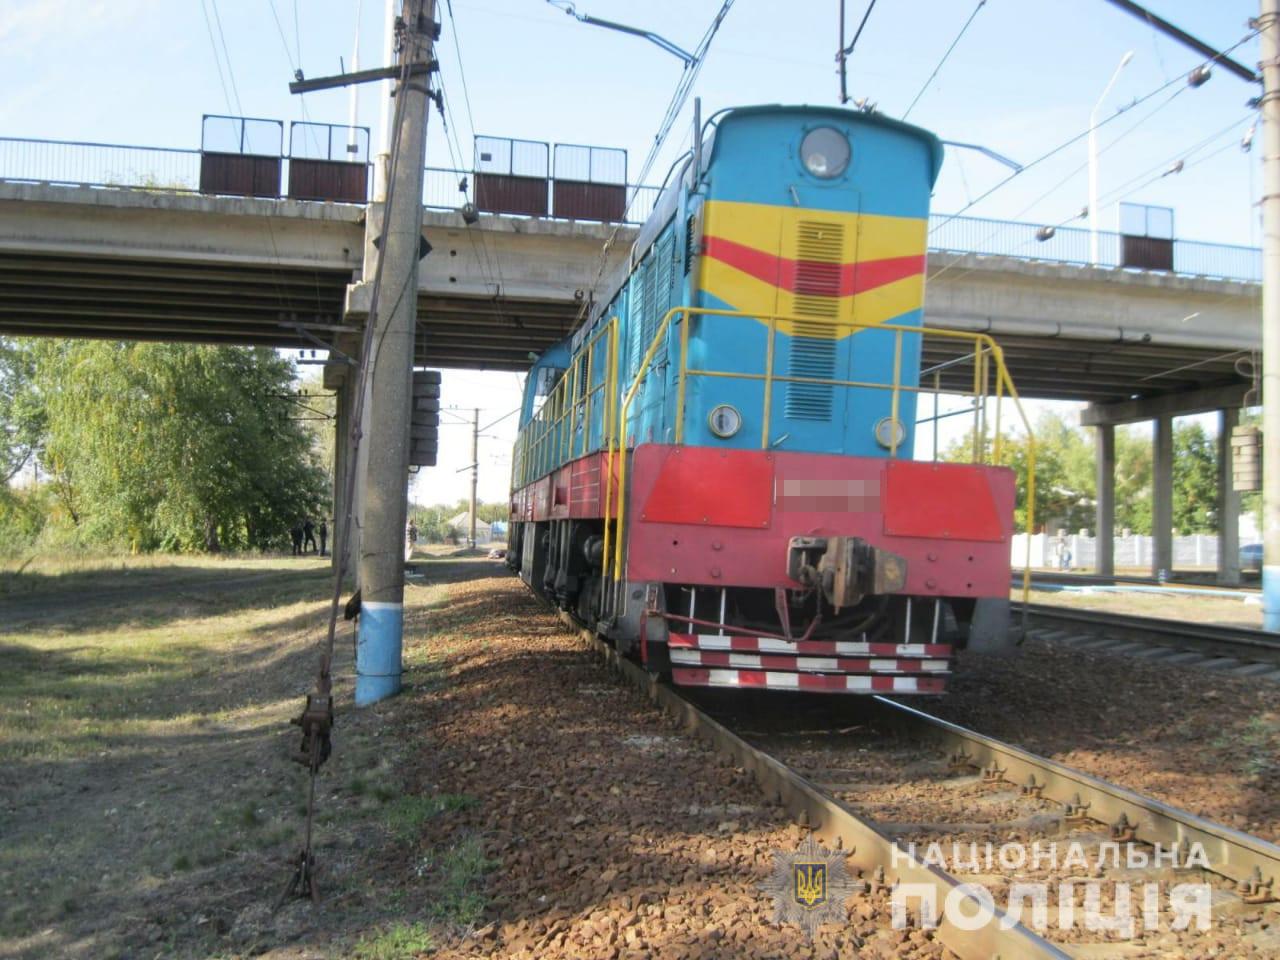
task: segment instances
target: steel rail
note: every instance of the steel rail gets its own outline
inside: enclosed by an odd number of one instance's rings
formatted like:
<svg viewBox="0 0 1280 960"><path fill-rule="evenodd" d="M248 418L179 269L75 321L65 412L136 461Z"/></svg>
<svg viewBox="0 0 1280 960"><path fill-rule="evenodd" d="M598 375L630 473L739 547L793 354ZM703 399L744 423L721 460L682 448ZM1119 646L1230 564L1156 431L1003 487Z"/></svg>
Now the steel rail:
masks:
<svg viewBox="0 0 1280 960"><path fill-rule="evenodd" d="M951 748L952 758L984 770L994 764L1004 780L1023 785L1033 776L1042 796L1070 807L1079 801L1087 804L1087 818L1114 825L1123 815L1136 830L1136 842L1170 848L1176 843L1184 853L1194 841L1202 846L1212 871L1242 884L1259 879L1280 894L1280 846L1204 819L1186 811L1155 800L1017 747L966 729L903 704L880 697L873 698L894 721L920 731Z"/></svg>
<svg viewBox="0 0 1280 960"><path fill-rule="evenodd" d="M1253 628L1177 622L1158 618L1091 610L1070 609L1054 605L1013 603L1015 609L1022 607L1037 625L1045 626L1055 622L1064 624L1103 629L1118 639L1132 639L1164 646L1254 662L1269 663L1280 667L1280 643L1273 634Z"/></svg>
<svg viewBox="0 0 1280 960"><path fill-rule="evenodd" d="M867 875L882 869L885 884L903 883L926 884L934 888L939 906L957 888L966 902L963 913L970 917L981 909L978 901L961 888L968 886L936 867L926 864L794 770L750 744L639 667L562 613L561 621L580 636L619 675L676 720L687 731L711 743L717 752L753 775L764 794L782 804L802 826L807 826L823 844L843 852ZM994 919L975 930L957 928L943 913L936 928L936 936L947 948L965 960L988 960L997 956L1004 960L1066 960L1070 955L1021 924L1013 922L997 907Z"/></svg>
<svg viewBox="0 0 1280 960"><path fill-rule="evenodd" d="M1232 592L1242 595L1260 595L1260 588L1255 586L1226 586L1207 580L1176 578L1162 582L1151 576L1127 575L1108 575L1051 571L1033 571L1032 576L1033 584L1093 586L1098 585L1129 585L1194 590L1200 589Z"/></svg>

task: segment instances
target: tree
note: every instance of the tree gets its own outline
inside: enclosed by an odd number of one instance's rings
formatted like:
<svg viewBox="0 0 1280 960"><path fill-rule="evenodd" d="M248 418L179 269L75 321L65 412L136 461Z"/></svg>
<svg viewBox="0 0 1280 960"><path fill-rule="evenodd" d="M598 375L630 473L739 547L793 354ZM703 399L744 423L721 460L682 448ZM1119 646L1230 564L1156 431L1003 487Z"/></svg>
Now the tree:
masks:
<svg viewBox="0 0 1280 960"><path fill-rule="evenodd" d="M122 542L134 549L216 550L284 544L289 527L304 515L314 515L326 499L325 475L315 455L308 432L292 416L292 365L270 350L186 345L46 340L35 346L34 384L45 413L45 436L41 458L58 496L84 537L101 542Z"/></svg>
<svg viewBox="0 0 1280 960"><path fill-rule="evenodd" d="M1153 454L1150 427L1128 427L1115 430L1116 453L1114 522L1117 534L1126 529L1138 534L1149 535L1152 531L1152 500Z"/></svg>
<svg viewBox="0 0 1280 960"><path fill-rule="evenodd" d="M1175 425L1173 433L1173 528L1183 534L1216 532L1218 505L1217 451L1214 439L1209 437L1202 426L1195 422L1183 422Z"/></svg>
<svg viewBox="0 0 1280 960"><path fill-rule="evenodd" d="M0 337L0 487L6 486L30 460L37 448L43 429L42 411L32 388L34 372L34 356L25 342Z"/></svg>
<svg viewBox="0 0 1280 960"><path fill-rule="evenodd" d="M1044 411L1035 424L1035 499L1034 522L1038 529L1079 529L1093 526L1094 508L1093 454L1084 436L1055 411ZM1002 440L999 463L1014 470L1016 478L1015 529L1026 529L1027 481L1030 447L1025 435L1015 435ZM952 462L972 462L974 445L972 432L950 445L941 455L941 459ZM993 444L988 436L986 458L991 463Z"/></svg>

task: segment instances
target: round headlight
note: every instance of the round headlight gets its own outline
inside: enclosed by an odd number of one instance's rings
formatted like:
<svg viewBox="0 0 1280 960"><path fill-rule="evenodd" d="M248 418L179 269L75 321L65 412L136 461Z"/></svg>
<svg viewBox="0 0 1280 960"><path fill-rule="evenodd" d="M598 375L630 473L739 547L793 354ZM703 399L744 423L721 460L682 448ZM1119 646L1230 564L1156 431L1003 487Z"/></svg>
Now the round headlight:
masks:
<svg viewBox="0 0 1280 960"><path fill-rule="evenodd" d="M851 156L851 146L845 135L836 129L829 127L818 127L807 133L801 143L800 154L803 165L810 174L821 179L829 179L837 177L844 173L848 166Z"/></svg>
<svg viewBox="0 0 1280 960"><path fill-rule="evenodd" d="M729 438L735 435L741 427L742 421L740 412L732 406L727 404L721 404L712 409L708 417L709 428L714 435L721 438Z"/></svg>
<svg viewBox="0 0 1280 960"><path fill-rule="evenodd" d="M887 449L894 448L901 445L905 439L905 428L901 422L891 417L886 417L877 422L874 430L876 439L879 444Z"/></svg>

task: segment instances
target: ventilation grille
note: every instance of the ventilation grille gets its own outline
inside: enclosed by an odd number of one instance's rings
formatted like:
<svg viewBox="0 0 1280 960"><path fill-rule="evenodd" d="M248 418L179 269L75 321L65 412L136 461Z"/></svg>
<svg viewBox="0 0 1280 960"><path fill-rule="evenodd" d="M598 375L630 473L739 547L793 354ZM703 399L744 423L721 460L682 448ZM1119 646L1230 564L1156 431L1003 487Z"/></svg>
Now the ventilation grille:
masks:
<svg viewBox="0 0 1280 960"><path fill-rule="evenodd" d="M801 221L797 228L797 263L793 312L798 316L835 320L839 317L840 278L844 246L844 228L841 224ZM792 337L788 369L789 376L831 380L836 378L836 329L824 323L797 323ZM784 412L789 419L829 422L832 418L834 388L827 384L788 383Z"/></svg>

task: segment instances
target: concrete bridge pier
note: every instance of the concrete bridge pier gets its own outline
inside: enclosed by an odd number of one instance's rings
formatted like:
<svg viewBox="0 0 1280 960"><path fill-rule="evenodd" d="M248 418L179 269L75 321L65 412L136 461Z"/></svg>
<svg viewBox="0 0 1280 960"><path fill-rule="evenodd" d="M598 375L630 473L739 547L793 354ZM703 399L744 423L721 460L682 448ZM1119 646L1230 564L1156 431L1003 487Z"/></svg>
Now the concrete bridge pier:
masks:
<svg viewBox="0 0 1280 960"><path fill-rule="evenodd" d="M1152 563L1152 574L1156 577L1171 574L1173 567L1173 415L1165 414L1154 419L1153 453L1152 521L1153 546Z"/></svg>
<svg viewBox="0 0 1280 960"><path fill-rule="evenodd" d="M1111 424L1102 424L1095 427L1096 511L1096 571L1100 574L1109 576L1114 574L1115 451L1115 427Z"/></svg>
<svg viewBox="0 0 1280 960"><path fill-rule="evenodd" d="M1239 419L1239 410L1235 408L1224 408L1219 411L1219 431L1217 447L1218 482L1218 562L1217 579L1219 584L1225 586L1238 586L1241 582L1241 574L1239 554L1239 520L1241 496L1234 488L1232 462L1231 434Z"/></svg>
<svg viewBox="0 0 1280 960"><path fill-rule="evenodd" d="M1152 531L1154 544L1151 559L1152 575L1158 577L1161 571L1173 571L1173 421L1178 416L1215 411L1219 412L1217 525L1219 538L1218 581L1226 586L1240 583L1238 528L1240 496L1233 490L1230 437L1250 385L1235 383L1176 393L1104 404L1092 403L1081 413L1081 425L1095 428L1097 569L1100 574L1114 575L1115 445L1115 426L1149 420L1154 422Z"/></svg>

